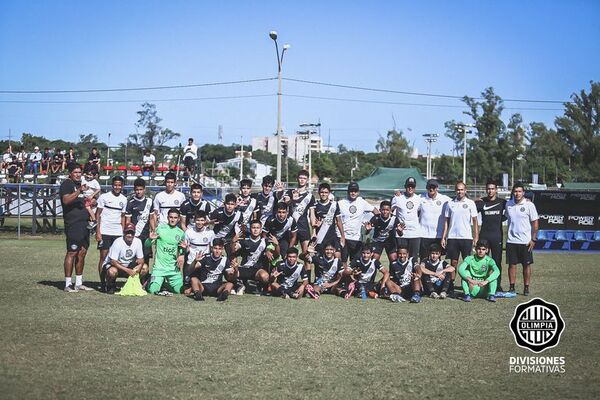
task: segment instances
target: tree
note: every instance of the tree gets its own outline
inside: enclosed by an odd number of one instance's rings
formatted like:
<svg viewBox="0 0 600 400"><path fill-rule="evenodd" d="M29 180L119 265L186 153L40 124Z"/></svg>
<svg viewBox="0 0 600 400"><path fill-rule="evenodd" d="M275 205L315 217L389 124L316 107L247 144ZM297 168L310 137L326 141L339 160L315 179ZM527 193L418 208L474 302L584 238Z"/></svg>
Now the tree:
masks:
<svg viewBox="0 0 600 400"><path fill-rule="evenodd" d="M555 130L549 129L542 123L534 123L530 123L530 144L527 149L526 156L527 170L531 169L536 171L541 174L542 179L542 183L557 183L559 179L571 180L571 174L568 166L570 151L569 145L565 142Z"/></svg>
<svg viewBox="0 0 600 400"><path fill-rule="evenodd" d="M142 104L142 110L137 112L139 118L136 124L137 128L145 129L145 133L136 133L129 136L130 141L144 148L152 150L157 146L161 146L170 140L174 139L181 136L179 133L175 132L168 128L164 128L159 125L162 119L158 117L155 104L146 102Z"/></svg>
<svg viewBox="0 0 600 400"><path fill-rule="evenodd" d="M411 148L407 140L403 135L403 132L393 129L388 131L386 137L380 136L376 144L376 149L379 154L379 160L382 166L389 167L408 167L410 164L410 156Z"/></svg>

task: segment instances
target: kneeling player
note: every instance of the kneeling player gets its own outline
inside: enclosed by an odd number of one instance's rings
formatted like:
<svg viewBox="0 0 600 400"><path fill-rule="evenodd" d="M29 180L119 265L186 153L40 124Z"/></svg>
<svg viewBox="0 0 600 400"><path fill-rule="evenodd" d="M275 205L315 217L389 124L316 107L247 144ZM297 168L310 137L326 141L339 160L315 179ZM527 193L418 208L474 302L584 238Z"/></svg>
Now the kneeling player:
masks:
<svg viewBox="0 0 600 400"><path fill-rule="evenodd" d="M298 299L304 295L308 281L308 275L303 264L298 263L298 249L294 247L287 248L286 259L278 264L276 268L272 271L271 276L272 284L271 282L272 293L287 299L291 298Z"/></svg>
<svg viewBox="0 0 600 400"><path fill-rule="evenodd" d="M139 273L141 280L148 272L148 268L144 261L143 245L140 239L135 237L136 228L135 225L130 223L125 226L124 232L124 236L119 238L114 241L104 262L104 266L106 277L106 294L115 294L115 282L118 277L128 278Z"/></svg>
<svg viewBox="0 0 600 400"><path fill-rule="evenodd" d="M192 265L198 253L207 254L215 236L214 231L207 226L210 222L206 213L200 210L194 214L193 221L194 225L186 230L185 235L185 240L187 247L186 263L183 270L184 278L185 293L189 294L191 282L190 275L194 269Z"/></svg>
<svg viewBox="0 0 600 400"><path fill-rule="evenodd" d="M269 283L269 265L271 261L279 256L279 245L277 240L272 234L270 237L270 244L268 244L266 239L261 236L262 225L259 219L250 222L250 237L241 239L233 244L233 250L235 255L241 255L242 259L239 267L236 258L232 258L232 265L236 270L236 278L243 281L251 280L256 282L258 293L262 292Z"/></svg>
<svg viewBox="0 0 600 400"><path fill-rule="evenodd" d="M436 243L432 243L429 249L429 258L420 264L420 268L424 290L428 293L431 298L438 299L445 299L447 296L448 290L452 281L452 274L455 270L455 268L448 264L445 260L441 260L441 246Z"/></svg>
<svg viewBox="0 0 600 400"><path fill-rule="evenodd" d="M365 299L368 297L376 298L380 295L384 295L389 278L389 272L378 260L373 257L373 253L369 245L365 244L361 251L361 256L353 261L350 268L352 271L350 277L350 281L347 286L347 291L343 294L346 299L350 297L354 291L358 297ZM383 274L381 279L376 285L375 280L378 271ZM358 291L353 290L358 286Z"/></svg>
<svg viewBox="0 0 600 400"><path fill-rule="evenodd" d="M398 250L398 259L390 264L390 279L387 286L390 293L389 299L394 302L403 302L408 299L413 303L419 303L421 300L421 281L420 270L415 263L414 257L408 257L408 249L402 245Z"/></svg>
<svg viewBox="0 0 600 400"><path fill-rule="evenodd" d="M485 297L492 302L496 301L495 295L497 286L497 280L500 274L500 271L495 262L491 257L486 254L489 247L487 240L479 240L476 245L476 255L469 256L459 265L458 272L462 279L462 286L464 293L464 301L470 302L473 297Z"/></svg>
<svg viewBox="0 0 600 400"><path fill-rule="evenodd" d="M336 295L340 294L341 290L338 286L340 282L344 268L343 264L340 259L336 256L336 249L334 243L326 243L324 247L323 254L317 254L312 251L312 246L308 246L308 254L304 256L310 263L315 265L315 281L313 285L307 285L307 291L308 295L316 299L322 294L327 293L331 293Z"/></svg>
<svg viewBox="0 0 600 400"><path fill-rule="evenodd" d="M217 297L217 301L226 301L233 287L233 283L229 282L223 282L224 275L227 274L229 279L232 279L234 271L230 266L228 258L223 253L225 245L225 241L221 238L213 239L210 255L199 253L196 257L193 264L194 270L191 275L191 283L193 292L193 296L196 301L204 301L204 295L209 296Z"/></svg>

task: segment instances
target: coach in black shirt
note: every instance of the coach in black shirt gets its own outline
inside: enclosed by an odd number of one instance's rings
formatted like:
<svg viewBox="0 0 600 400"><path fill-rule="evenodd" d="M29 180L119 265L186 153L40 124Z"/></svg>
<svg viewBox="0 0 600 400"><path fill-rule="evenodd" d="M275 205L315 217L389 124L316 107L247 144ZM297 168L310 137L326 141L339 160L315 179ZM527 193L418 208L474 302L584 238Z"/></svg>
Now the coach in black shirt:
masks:
<svg viewBox="0 0 600 400"><path fill-rule="evenodd" d="M83 193L88 187L81 184L81 178L82 172L80 166L72 163L69 167L69 177L61 184L59 192L63 214L65 229L67 249L66 255L64 261L65 285L65 292L74 292L92 290L82 284L82 277L87 249L89 246L89 233L87 228L88 220L88 214L85 207ZM76 272L76 281L74 287L72 287L72 273L74 265Z"/></svg>

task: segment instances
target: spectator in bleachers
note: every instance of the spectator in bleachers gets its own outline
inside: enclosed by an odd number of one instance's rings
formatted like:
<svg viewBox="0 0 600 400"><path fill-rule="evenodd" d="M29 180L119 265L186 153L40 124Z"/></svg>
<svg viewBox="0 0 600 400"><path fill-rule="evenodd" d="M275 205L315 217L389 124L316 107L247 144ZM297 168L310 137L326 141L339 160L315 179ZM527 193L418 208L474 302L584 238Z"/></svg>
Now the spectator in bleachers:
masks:
<svg viewBox="0 0 600 400"><path fill-rule="evenodd" d="M88 157L88 163L93 164L95 164L98 170L100 170L100 164L101 158L99 153L96 147L93 147Z"/></svg>
<svg viewBox="0 0 600 400"><path fill-rule="evenodd" d="M19 151L16 155L16 161L21 171L25 171L28 158L28 154L25 150L24 146L21 146Z"/></svg>
<svg viewBox="0 0 600 400"><path fill-rule="evenodd" d="M23 172L23 170L21 166L22 164L15 158L14 157L12 163L9 164L7 169L8 181L12 183L19 183Z"/></svg>
<svg viewBox="0 0 600 400"><path fill-rule="evenodd" d="M151 153L150 149L146 149L143 156L143 172L147 172L151 173L154 171L155 165L156 159L155 161L155 156Z"/></svg>
<svg viewBox="0 0 600 400"><path fill-rule="evenodd" d="M29 165L28 172L37 175L40 171L41 164L42 158L42 154L40 151L38 146L34 146L34 151L30 154L29 159Z"/></svg>
<svg viewBox="0 0 600 400"><path fill-rule="evenodd" d="M187 175L193 175L197 158L198 158L197 153L197 146L193 142L193 138L189 138L187 146L185 146L184 150L183 161Z"/></svg>
<svg viewBox="0 0 600 400"><path fill-rule="evenodd" d="M72 146L71 148L70 146L69 151L65 156L65 162L67 169L70 165L74 164L77 164L77 157Z"/></svg>
<svg viewBox="0 0 600 400"><path fill-rule="evenodd" d="M49 172L48 174L50 179L50 184L56 184L57 178L61 173L64 169L64 160L62 154L57 150L53 156L52 161L50 165Z"/></svg>
<svg viewBox="0 0 600 400"><path fill-rule="evenodd" d="M41 172L47 174L49 170L51 162L52 162L52 154L49 149L50 148L46 147L42 155L41 166Z"/></svg>
<svg viewBox="0 0 600 400"><path fill-rule="evenodd" d="M7 149L4 153L2 158L2 162L0 166L0 170L5 173L6 173L10 164L12 164L14 156L12 152L12 148L10 144Z"/></svg>

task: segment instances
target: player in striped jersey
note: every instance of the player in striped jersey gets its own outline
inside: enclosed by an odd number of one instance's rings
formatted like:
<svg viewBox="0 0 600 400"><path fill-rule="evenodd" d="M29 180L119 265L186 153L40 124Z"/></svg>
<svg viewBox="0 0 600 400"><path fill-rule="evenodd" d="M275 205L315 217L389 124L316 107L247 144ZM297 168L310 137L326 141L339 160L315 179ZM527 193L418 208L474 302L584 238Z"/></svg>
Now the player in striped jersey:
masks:
<svg viewBox="0 0 600 400"><path fill-rule="evenodd" d="M380 215L374 216L371 219L366 225L366 230L368 234L373 229L373 238L372 243L373 257L378 261L385 250L390 264L397 259L397 246L396 235L402 236L404 225L399 221L397 217L391 215L391 201L384 200L380 204Z"/></svg>
<svg viewBox="0 0 600 400"><path fill-rule="evenodd" d="M192 265L198 254L205 254L209 253L210 247L215 237L214 231L209 226L209 221L206 214L202 211L197 211L194 220L194 225L192 228L188 228L185 232L186 252L187 250L186 261L183 272L184 280L184 285L189 291L190 283L190 276L193 269Z"/></svg>
<svg viewBox="0 0 600 400"><path fill-rule="evenodd" d="M291 298L296 299L303 297L308 283L308 276L303 264L298 262L298 249L294 247L290 247L287 251L285 260L280 262L273 270L271 274L271 291L276 295L287 299Z"/></svg>
<svg viewBox="0 0 600 400"><path fill-rule="evenodd" d="M387 286L390 293L390 300L394 302L403 302L408 299L413 303L419 303L421 298L421 276L418 263L415 258L409 256L408 250L405 246L398 249L398 258L389 265L390 279Z"/></svg>
<svg viewBox="0 0 600 400"><path fill-rule="evenodd" d="M133 223L136 229L135 236L144 244L149 237L150 230L156 230L156 216L154 211L152 199L145 196L145 181L139 178L134 181L134 194L127 202L125 214L125 224ZM149 266L149 261L152 256L152 247L143 245L143 249L145 266Z"/></svg>
<svg viewBox="0 0 600 400"><path fill-rule="evenodd" d="M203 199L203 190L201 184L195 183L190 186L190 198L183 202L180 209L181 215L181 227L184 231L195 226L195 216L198 211L201 211L208 215L213 211L214 208L209 201Z"/></svg>
<svg viewBox="0 0 600 400"><path fill-rule="evenodd" d="M315 266L315 281L313 285L307 285L307 291L308 295L316 299L322 294L327 293L331 293L338 296L342 290L338 286L342 278L344 267L342 262L336 254L336 249L334 243L328 242L322 246L323 252L316 252L314 246L308 245L308 253L303 257Z"/></svg>
<svg viewBox="0 0 600 400"><path fill-rule="evenodd" d="M205 295L217 297L217 301L226 301L234 285L230 281L233 277L234 270L230 267L230 263L227 257L224 253L225 242L222 238L218 238L213 241L210 254L199 253L196 257L193 264L194 270L191 276L191 281L194 299L197 301L203 301ZM228 281L223 280L227 275Z"/></svg>

